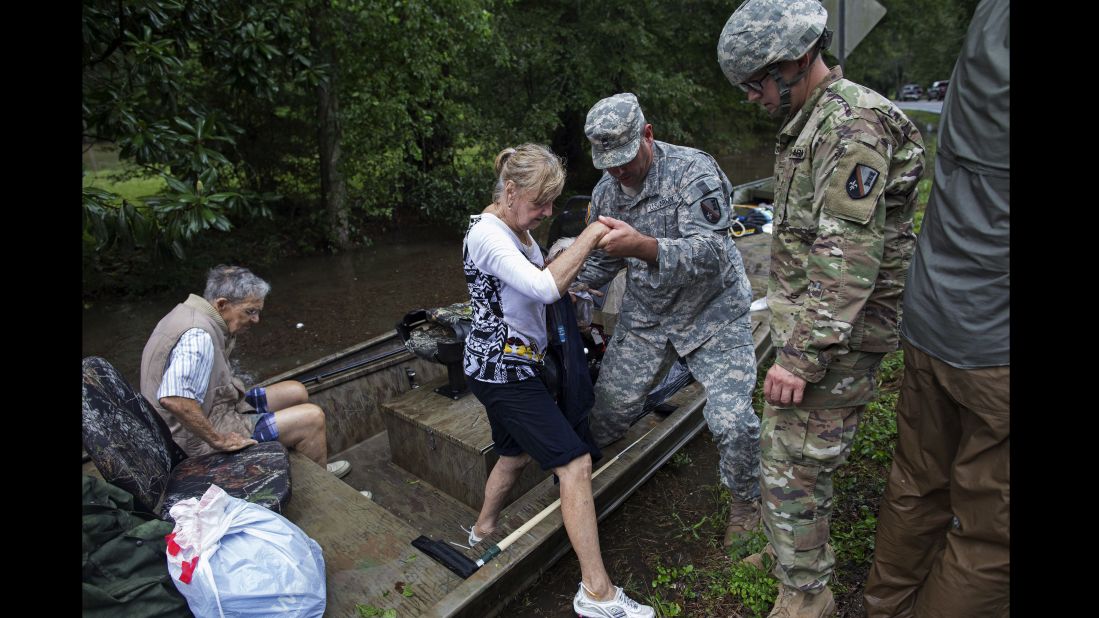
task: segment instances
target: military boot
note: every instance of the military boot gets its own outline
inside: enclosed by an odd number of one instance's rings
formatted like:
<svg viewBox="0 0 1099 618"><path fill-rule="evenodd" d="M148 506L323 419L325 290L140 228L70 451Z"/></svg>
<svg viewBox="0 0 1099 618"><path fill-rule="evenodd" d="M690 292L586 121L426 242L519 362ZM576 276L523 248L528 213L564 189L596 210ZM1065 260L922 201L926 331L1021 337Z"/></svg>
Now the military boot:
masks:
<svg viewBox="0 0 1099 618"><path fill-rule="evenodd" d="M833 615L835 608L833 594L827 586L817 594L810 593L786 586L779 582L779 592L772 610L767 618L827 618Z"/></svg>
<svg viewBox="0 0 1099 618"><path fill-rule="evenodd" d="M758 569L767 572L771 571L777 559L773 549L769 542L761 552L749 555L741 560L742 563L751 565Z"/></svg>
<svg viewBox="0 0 1099 618"><path fill-rule="evenodd" d="M727 549L748 532L758 529L760 520L760 503L758 499L750 502L741 501L734 497L730 501L729 512L723 546Z"/></svg>

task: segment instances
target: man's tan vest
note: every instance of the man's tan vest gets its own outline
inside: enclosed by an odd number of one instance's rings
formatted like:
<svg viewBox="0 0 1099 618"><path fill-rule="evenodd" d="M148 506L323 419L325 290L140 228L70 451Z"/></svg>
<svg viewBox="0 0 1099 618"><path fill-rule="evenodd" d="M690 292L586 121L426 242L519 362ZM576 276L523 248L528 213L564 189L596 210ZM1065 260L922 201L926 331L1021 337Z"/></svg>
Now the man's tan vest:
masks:
<svg viewBox="0 0 1099 618"><path fill-rule="evenodd" d="M157 395L171 352L184 332L192 328L200 328L209 334L213 341L214 357L209 384L201 407L206 417L219 433L236 432L247 438L251 437L252 427L238 412L253 410L244 400L246 390L243 383L232 375L227 359L233 344L233 337L227 337L227 327L216 310L204 298L191 294L185 302L178 305L157 324L143 351L141 366L141 391L168 425L174 441L190 456L197 456L215 451L211 446L185 428L174 415L160 404Z"/></svg>

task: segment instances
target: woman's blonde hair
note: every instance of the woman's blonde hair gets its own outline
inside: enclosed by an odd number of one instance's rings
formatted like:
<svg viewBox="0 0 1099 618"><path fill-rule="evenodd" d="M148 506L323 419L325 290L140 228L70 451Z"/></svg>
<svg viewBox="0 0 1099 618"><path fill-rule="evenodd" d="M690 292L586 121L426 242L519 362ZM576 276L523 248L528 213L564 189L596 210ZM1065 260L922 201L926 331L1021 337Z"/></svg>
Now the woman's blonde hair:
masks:
<svg viewBox="0 0 1099 618"><path fill-rule="evenodd" d="M533 204L542 204L556 199L563 190L565 176L563 160L546 147L538 144L526 143L514 148L506 148L495 157L495 167L497 178L492 201L502 205L502 199L507 181L512 181L520 193L533 190L536 195L532 198Z"/></svg>

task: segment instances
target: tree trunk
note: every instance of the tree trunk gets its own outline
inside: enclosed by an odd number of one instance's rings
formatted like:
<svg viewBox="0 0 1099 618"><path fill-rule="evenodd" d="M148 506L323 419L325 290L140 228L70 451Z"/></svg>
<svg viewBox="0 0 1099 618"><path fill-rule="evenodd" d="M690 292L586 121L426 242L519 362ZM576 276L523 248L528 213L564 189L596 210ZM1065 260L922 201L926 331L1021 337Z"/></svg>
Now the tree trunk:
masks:
<svg viewBox="0 0 1099 618"><path fill-rule="evenodd" d="M329 240L337 250L348 250L354 245L350 238L346 183L341 166L341 146L342 132L340 123L338 98L336 90L337 61L326 28L330 18L330 1L323 0L314 7L314 19L310 20L310 37L317 54L328 66L327 77L317 85L318 142L321 180L321 199L328 216Z"/></svg>

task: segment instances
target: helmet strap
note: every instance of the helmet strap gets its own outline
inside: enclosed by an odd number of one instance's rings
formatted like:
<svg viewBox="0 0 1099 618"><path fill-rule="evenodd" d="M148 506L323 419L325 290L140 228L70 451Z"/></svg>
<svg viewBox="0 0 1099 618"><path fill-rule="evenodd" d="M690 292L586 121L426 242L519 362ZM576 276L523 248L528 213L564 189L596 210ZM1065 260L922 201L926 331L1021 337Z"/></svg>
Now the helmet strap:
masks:
<svg viewBox="0 0 1099 618"><path fill-rule="evenodd" d="M790 94L791 87L801 81L811 69L822 48L826 48L831 38L831 33L826 29L824 34L812 48L810 52L810 58L805 67L787 81L779 74L777 63L768 67L768 72L778 87L780 98L779 112L784 116L788 115L791 107Z"/></svg>

